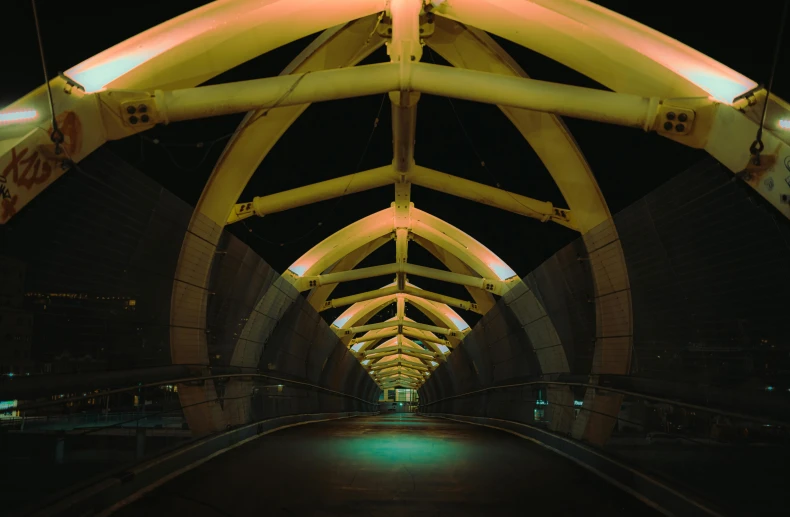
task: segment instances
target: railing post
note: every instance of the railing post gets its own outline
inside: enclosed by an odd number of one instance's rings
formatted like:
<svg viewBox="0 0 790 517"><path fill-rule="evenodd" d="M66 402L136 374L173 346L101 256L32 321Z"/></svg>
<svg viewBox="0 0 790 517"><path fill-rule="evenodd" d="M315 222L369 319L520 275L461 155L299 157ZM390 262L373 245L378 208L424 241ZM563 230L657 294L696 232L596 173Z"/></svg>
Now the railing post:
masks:
<svg viewBox="0 0 790 517"><path fill-rule="evenodd" d="M64 463L65 453L65 431L59 431L56 439L55 450L55 462L59 465Z"/></svg>

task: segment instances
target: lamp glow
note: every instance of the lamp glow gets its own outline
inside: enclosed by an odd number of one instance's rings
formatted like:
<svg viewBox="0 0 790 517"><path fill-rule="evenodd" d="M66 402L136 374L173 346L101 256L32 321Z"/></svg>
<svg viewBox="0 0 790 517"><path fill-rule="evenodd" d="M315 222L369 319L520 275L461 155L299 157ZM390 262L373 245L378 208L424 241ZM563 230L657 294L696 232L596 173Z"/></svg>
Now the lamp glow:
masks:
<svg viewBox="0 0 790 517"><path fill-rule="evenodd" d="M786 130L790 130L790 119L780 119L778 122L778 127L781 129Z"/></svg>
<svg viewBox="0 0 790 517"><path fill-rule="evenodd" d="M20 111L0 112L0 125L9 124L32 121L36 119L38 115L37 110L18 110Z"/></svg>

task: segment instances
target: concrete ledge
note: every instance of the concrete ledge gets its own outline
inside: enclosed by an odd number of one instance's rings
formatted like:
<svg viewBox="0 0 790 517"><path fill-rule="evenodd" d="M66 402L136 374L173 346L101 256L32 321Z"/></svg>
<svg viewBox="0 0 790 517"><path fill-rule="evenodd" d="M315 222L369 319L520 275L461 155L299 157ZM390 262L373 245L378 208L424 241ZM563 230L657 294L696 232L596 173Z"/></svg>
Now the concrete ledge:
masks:
<svg viewBox="0 0 790 517"><path fill-rule="evenodd" d="M167 481L231 449L261 436L292 426L360 416L374 415L379 412L343 412L293 415L278 417L250 424L221 433L202 438L120 471L115 471L104 478L80 489L74 489L56 500L51 500L35 509L29 509L20 515L40 517L49 516L78 516L107 515L113 510L134 500Z"/></svg>
<svg viewBox="0 0 790 517"><path fill-rule="evenodd" d="M605 454L604 452L579 442L530 425L513 421L492 418L440 413L429 413L419 412L422 416L439 418L492 428L511 433L540 445L574 462L604 479L610 483L666 515L699 516L722 516L707 503L692 498L667 485L661 481L637 470Z"/></svg>

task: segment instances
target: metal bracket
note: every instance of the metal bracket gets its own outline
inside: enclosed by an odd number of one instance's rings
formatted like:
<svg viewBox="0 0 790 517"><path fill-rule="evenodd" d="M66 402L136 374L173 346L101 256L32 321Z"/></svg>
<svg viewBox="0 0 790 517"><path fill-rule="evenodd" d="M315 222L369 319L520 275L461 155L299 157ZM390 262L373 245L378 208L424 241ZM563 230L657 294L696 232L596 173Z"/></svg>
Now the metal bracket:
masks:
<svg viewBox="0 0 790 517"><path fill-rule="evenodd" d="M688 108L666 104L659 105L654 127L657 132L661 134L680 136L689 134L693 126L696 115L694 111Z"/></svg>
<svg viewBox="0 0 790 517"><path fill-rule="evenodd" d="M421 38L426 38L432 36L435 31L435 14L431 12L426 13L421 13L419 19L420 26L419 31ZM392 36L392 20L389 16L385 15L377 26L376 31L380 37L390 39Z"/></svg>
<svg viewBox="0 0 790 517"><path fill-rule="evenodd" d="M155 96L149 92L114 90L108 90L97 94L100 99L104 114L105 126L107 130L109 139L125 138L131 134L148 130L158 123L165 122L155 100Z"/></svg>
<svg viewBox="0 0 790 517"><path fill-rule="evenodd" d="M121 116L124 120L124 124L135 129L151 127L155 125L158 117L156 113L155 104L152 97L147 99L133 100L125 101L120 104L121 112Z"/></svg>

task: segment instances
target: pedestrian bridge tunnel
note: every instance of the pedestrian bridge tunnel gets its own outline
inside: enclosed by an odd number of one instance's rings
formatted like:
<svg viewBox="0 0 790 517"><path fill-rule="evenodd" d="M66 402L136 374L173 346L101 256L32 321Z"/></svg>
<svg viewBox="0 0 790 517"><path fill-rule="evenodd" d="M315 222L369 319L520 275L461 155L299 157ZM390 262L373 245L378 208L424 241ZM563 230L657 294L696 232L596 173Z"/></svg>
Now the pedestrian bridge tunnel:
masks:
<svg viewBox="0 0 790 517"><path fill-rule="evenodd" d="M0 166L3 194L0 222L7 228L38 232L27 213L56 202L52 193L83 181L108 190L138 174L107 151L106 144L180 122L245 113L214 166L197 204L182 216L168 214L162 192L147 186L127 194L127 217L150 212L139 232L153 235L156 227L172 244L148 242L151 255L129 254L164 278L157 290L166 319L160 339L171 362L154 368L5 381L4 392L42 407L40 399L72 387L74 401L99 399L86 391L137 384L170 391L191 437L203 440L244 429L257 422L297 415L382 414L323 425L328 437L370 432L369 442L347 442L349 447L378 447L387 440L437 466L443 458L467 454L493 473L516 445L496 434L429 417L445 417L508 429L588 466L596 462L582 452L608 447L632 418L643 431L655 410L664 434L673 424L665 415L700 411L715 419L725 417L699 405L700 399L727 395L695 393L671 374L680 359L660 341L681 340L685 350L708 350L692 336L718 292L691 298L694 269L707 262L698 291L732 282L743 296L763 297L765 286L733 274L726 256L731 244L761 240L748 252L772 265L790 258L781 244L790 214L790 106L753 80L671 38L598 5L585 1L513 0L337 0L218 0L173 18L79 63L0 111ZM540 158L564 202L542 200L430 168L431 143L417 140L417 106L430 95L497 106ZM392 154L377 156L378 166L288 190L248 195L252 176L270 173L264 159L311 104L379 95L391 108ZM614 216L590 166L562 118L578 119L655 134L677 145L705 151L711 157ZM393 193L389 203L316 243L281 273L232 232L234 227L319 202L385 189ZM569 243L532 272L517 271L486 245L486 234L472 235L436 214L420 194L429 190L522 216L525 229L541 223L574 234ZM604 87L596 89L531 79L494 37L528 48L576 71ZM316 35L278 76L220 83L213 79L259 56L311 35ZM308 427L282 436L282 450L260 448L248 459L230 455L220 470L243 461L283 458L314 438ZM515 228L496 228L512 235L513 248L526 245ZM728 340L736 331L735 317L719 330ZM390 399L392 390L409 390L408 400ZM407 485L415 479L398 472L396 485ZM316 451L314 458L340 462L332 454ZM387 49L384 63L371 60L382 47ZM551 460L536 448L530 461ZM360 290L336 289L340 286L374 285ZM722 411L740 415L742 409L727 405ZM388 249L395 255L373 264ZM430 257L429 266L409 258ZM475 440L492 440L488 451Z"/></svg>

